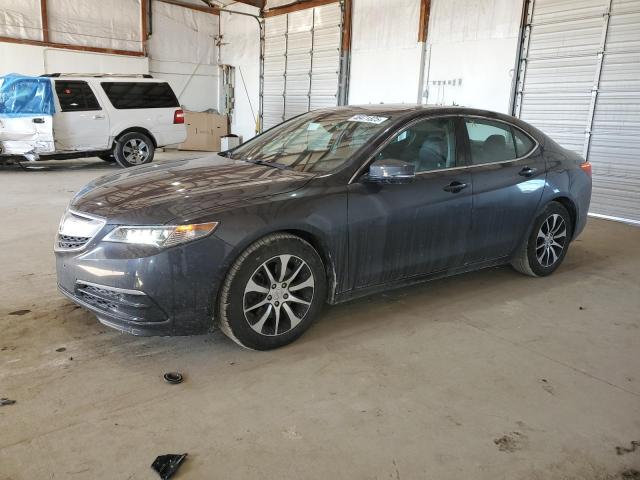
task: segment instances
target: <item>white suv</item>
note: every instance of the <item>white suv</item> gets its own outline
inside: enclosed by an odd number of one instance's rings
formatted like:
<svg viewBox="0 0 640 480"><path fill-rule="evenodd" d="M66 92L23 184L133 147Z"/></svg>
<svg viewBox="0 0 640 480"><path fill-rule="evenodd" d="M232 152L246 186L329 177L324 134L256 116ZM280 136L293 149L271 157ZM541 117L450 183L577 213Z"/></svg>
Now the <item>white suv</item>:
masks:
<svg viewBox="0 0 640 480"><path fill-rule="evenodd" d="M169 84L148 75L137 76L69 74L52 74L46 76L51 83L56 112L51 116L37 115L0 119L0 153L4 155L21 155L31 159L68 158L95 155L106 161L116 161L122 168L149 163L153 159L155 148L184 142L186 138L184 115L176 96Z"/></svg>

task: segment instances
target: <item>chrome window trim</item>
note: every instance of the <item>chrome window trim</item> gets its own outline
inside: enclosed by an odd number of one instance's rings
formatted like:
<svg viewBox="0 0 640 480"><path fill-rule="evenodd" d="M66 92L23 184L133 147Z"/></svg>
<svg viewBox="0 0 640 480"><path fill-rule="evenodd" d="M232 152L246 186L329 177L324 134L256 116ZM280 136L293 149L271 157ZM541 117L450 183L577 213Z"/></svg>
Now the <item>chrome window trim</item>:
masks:
<svg viewBox="0 0 640 480"><path fill-rule="evenodd" d="M56 234L54 242L54 252L78 252L84 250L91 241L100 233L107 223L106 218L82 212L69 208L68 208L63 215ZM96 232L85 244L80 247L72 248L69 249L65 248L58 248L58 239L61 234L60 230L61 226L62 219L66 216L67 213L83 218L100 222L102 224Z"/></svg>
<svg viewBox="0 0 640 480"><path fill-rule="evenodd" d="M511 163L523 160L530 157L536 151L540 145L536 139L520 128L510 122L500 119L495 119L480 115L474 114L467 115L456 113L458 114L449 114L431 117L421 117L412 121L398 129L379 147L371 155L356 171L350 179L347 185L353 184L357 178L361 175L363 170L370 164L377 154L387 146L396 136L417 123L431 119L452 118L459 118L463 120L466 118L476 118L491 121L500 122L518 130L524 134L534 142L534 146L526 155L513 159L496 162L490 162L479 164L473 164L419 172L414 176L419 176L441 172L467 169L492 165L499 165Z"/></svg>

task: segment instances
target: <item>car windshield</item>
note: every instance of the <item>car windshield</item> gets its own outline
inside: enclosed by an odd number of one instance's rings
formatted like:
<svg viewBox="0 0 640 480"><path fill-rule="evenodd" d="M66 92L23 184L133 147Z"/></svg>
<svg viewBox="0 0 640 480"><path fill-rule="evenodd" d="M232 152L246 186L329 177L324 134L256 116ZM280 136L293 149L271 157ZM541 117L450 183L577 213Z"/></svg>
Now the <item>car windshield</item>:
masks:
<svg viewBox="0 0 640 480"><path fill-rule="evenodd" d="M308 113L284 123L236 148L227 155L231 158L309 173L324 173L329 172L341 166L361 147L370 142L373 137L385 129L390 122L390 114L376 115L356 114L352 111L320 111Z"/></svg>

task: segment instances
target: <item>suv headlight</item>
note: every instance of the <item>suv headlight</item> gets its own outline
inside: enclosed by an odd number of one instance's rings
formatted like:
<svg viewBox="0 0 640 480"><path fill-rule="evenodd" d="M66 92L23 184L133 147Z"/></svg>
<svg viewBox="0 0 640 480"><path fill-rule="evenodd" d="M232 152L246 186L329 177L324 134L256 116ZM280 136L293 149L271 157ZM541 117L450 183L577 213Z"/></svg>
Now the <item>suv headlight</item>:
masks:
<svg viewBox="0 0 640 480"><path fill-rule="evenodd" d="M116 228L103 238L103 241L124 243L142 245L150 245L158 247L168 247L202 238L213 232L218 225L218 221L209 223L169 226L121 226Z"/></svg>

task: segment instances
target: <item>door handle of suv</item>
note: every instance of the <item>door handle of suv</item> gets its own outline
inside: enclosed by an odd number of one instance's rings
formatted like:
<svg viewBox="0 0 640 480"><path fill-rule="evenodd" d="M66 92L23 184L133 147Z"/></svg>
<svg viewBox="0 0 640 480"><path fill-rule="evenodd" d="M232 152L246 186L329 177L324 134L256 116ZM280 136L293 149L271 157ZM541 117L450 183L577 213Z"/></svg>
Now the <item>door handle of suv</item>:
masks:
<svg viewBox="0 0 640 480"><path fill-rule="evenodd" d="M97 114L93 116L93 119L104 119L105 117L105 115L101 114Z"/></svg>
<svg viewBox="0 0 640 480"><path fill-rule="evenodd" d="M455 181L444 187L443 186L443 190L449 192L453 193L457 193L461 191L463 189L467 187L467 184L461 182Z"/></svg>
<svg viewBox="0 0 640 480"><path fill-rule="evenodd" d="M42 118L33 118L32 122L34 123L41 124L45 123L44 119Z"/></svg>
<svg viewBox="0 0 640 480"><path fill-rule="evenodd" d="M530 177L534 175L537 171L537 169L526 166L519 172L519 175L525 177Z"/></svg>

